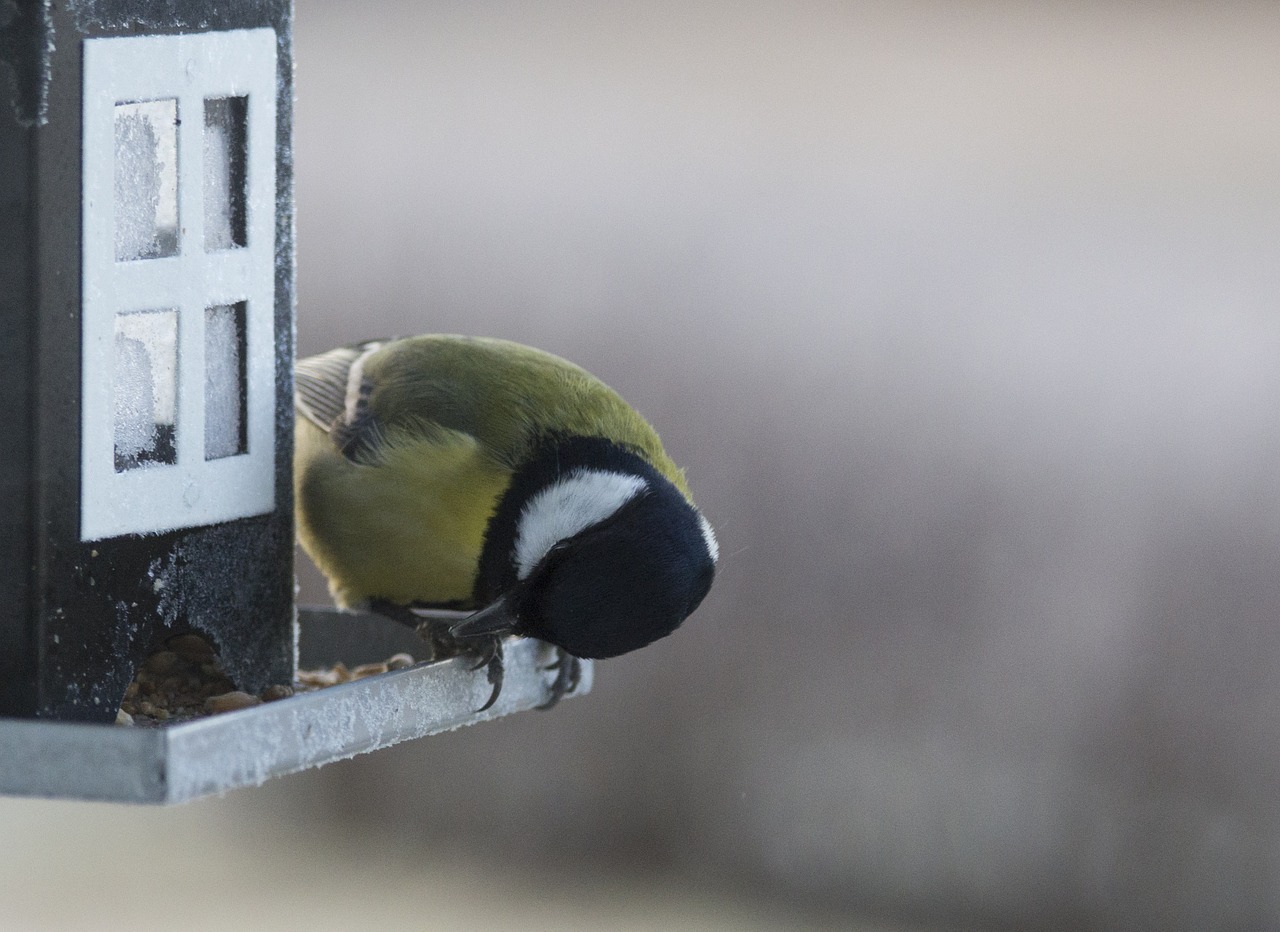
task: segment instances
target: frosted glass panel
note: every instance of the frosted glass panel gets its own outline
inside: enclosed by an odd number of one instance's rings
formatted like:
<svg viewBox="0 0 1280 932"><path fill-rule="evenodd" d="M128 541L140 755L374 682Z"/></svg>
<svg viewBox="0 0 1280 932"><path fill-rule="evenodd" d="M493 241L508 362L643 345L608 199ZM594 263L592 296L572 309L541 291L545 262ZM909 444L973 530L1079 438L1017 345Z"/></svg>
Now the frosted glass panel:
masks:
<svg viewBox="0 0 1280 932"><path fill-rule="evenodd" d="M115 359L113 385L115 404L114 436L115 470L121 472L150 464L172 464L176 462L175 419L177 403L177 313L173 309L117 314L115 322Z"/></svg>
<svg viewBox="0 0 1280 932"><path fill-rule="evenodd" d="M246 211L245 192L247 152L246 119L248 101L246 97L208 99L204 100L204 176L205 248L211 251L246 246Z"/></svg>
<svg viewBox="0 0 1280 932"><path fill-rule="evenodd" d="M247 453L246 431L245 332L245 302L233 305L215 306L206 309L205 336L205 459L210 460Z"/></svg>
<svg viewBox="0 0 1280 932"><path fill-rule="evenodd" d="M177 160L177 99L117 104L114 115L115 157L114 163L115 257L117 262L171 256L178 252Z"/></svg>

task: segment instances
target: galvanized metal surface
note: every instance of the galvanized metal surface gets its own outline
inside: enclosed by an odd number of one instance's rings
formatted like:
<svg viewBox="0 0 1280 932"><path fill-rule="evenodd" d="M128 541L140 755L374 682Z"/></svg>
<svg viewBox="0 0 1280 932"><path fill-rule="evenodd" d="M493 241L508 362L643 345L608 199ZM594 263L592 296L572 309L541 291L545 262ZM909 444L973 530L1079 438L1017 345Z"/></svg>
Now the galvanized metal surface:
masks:
<svg viewBox="0 0 1280 932"><path fill-rule="evenodd" d="M478 713L491 691L484 670L473 670L465 657L399 670L238 711L162 727L149 728L0 718L0 793L122 802L171 804L263 783L268 779L425 736L534 708L548 701L553 674L546 669L555 656L544 643L515 637L505 643L506 676L502 693L492 709ZM387 620L324 610L300 610L303 666L335 663L357 664L415 645L411 632L398 632ZM591 689L592 665L584 661L582 680L573 695L582 695Z"/></svg>

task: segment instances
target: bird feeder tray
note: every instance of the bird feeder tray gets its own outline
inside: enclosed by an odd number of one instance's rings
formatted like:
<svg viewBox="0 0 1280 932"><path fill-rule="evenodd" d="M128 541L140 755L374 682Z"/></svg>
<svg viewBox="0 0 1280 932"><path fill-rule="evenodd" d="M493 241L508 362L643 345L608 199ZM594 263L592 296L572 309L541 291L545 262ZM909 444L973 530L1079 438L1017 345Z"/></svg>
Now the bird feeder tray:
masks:
<svg viewBox="0 0 1280 932"><path fill-rule="evenodd" d="M553 651L537 640L511 637L505 644L505 682L494 706L478 713L492 691L483 668L473 669L473 661L463 656L385 673L237 711L155 727L0 718L0 794L151 804L175 804L264 782L268 779L543 705L551 699ZM306 607L299 610L301 665L311 667L368 662L398 651L421 651L422 643L381 618ZM572 695L582 695L592 688L592 664L584 660L581 679Z"/></svg>

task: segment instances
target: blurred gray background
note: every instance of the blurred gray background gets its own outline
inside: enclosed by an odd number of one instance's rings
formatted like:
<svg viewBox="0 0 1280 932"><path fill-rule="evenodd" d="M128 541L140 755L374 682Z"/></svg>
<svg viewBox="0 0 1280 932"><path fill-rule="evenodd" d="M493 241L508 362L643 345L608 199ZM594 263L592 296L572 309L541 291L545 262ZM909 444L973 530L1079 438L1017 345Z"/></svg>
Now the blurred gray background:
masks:
<svg viewBox="0 0 1280 932"><path fill-rule="evenodd" d="M622 911L646 928L851 928L867 918L939 928L1280 930L1280 256L1280 5L1026 1L541 3L300 0L297 19L300 353L370 336L436 331L506 336L567 356L611 383L656 424L721 536L721 575L702 609L675 635L638 654L599 664L594 694L555 709L419 742L171 814L78 807L79 819L230 848L253 869L207 868L254 903L370 899L355 913L387 929L442 914L442 929L483 920L538 928L623 927ZM5 802L9 816L43 823L60 805ZM300 555L302 599L325 602L324 583ZM565 913L520 913L532 901L560 903Z"/></svg>

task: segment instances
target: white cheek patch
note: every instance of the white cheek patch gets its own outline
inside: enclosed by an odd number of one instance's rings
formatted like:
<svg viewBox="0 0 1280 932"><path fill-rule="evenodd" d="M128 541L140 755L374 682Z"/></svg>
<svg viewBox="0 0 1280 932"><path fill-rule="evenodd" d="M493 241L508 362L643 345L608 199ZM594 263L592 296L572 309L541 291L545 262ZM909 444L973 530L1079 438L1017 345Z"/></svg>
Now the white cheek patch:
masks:
<svg viewBox="0 0 1280 932"><path fill-rule="evenodd" d="M599 470L578 469L538 493L527 502L521 514L514 551L518 579L525 579L555 544L605 520L647 488L646 482L638 476Z"/></svg>
<svg viewBox="0 0 1280 932"><path fill-rule="evenodd" d="M709 554L714 564L718 563L719 549L717 538L711 525L705 517L699 514L699 520L701 532Z"/></svg>

